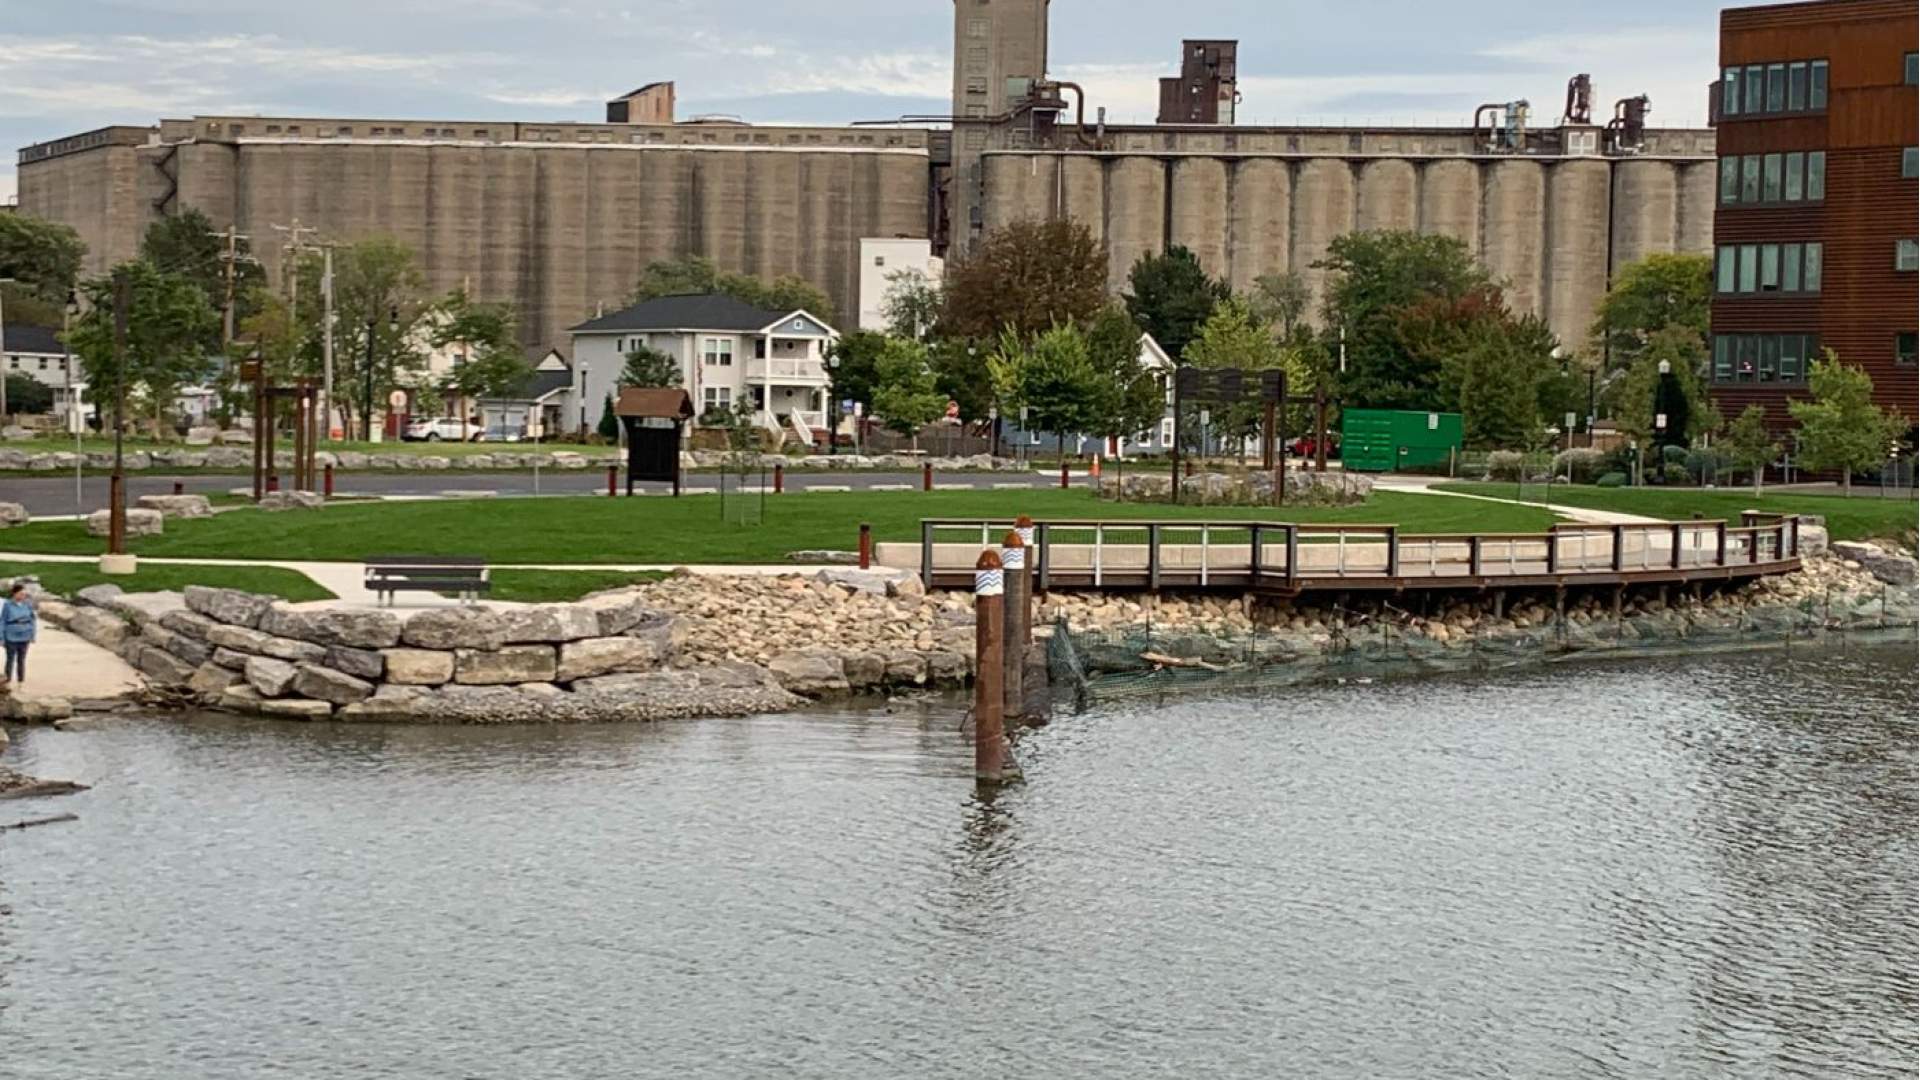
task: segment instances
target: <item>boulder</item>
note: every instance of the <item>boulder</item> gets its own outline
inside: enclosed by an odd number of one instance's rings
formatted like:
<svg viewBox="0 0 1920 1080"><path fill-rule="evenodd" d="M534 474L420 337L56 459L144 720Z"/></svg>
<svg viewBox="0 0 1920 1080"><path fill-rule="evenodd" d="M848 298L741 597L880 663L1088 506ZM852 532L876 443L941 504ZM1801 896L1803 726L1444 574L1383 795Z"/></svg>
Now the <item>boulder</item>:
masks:
<svg viewBox="0 0 1920 1080"><path fill-rule="evenodd" d="M209 633L222 625L205 616L186 609L180 609L165 613L158 622L161 627L178 635L186 637L198 642L209 642Z"/></svg>
<svg viewBox="0 0 1920 1080"><path fill-rule="evenodd" d="M598 612L585 603L535 605L503 609L498 612L505 628L504 643L557 643L599 636L601 623Z"/></svg>
<svg viewBox="0 0 1920 1080"><path fill-rule="evenodd" d="M326 500L320 493L306 491L280 491L266 494L256 504L259 509L271 512L308 509L319 509L325 506Z"/></svg>
<svg viewBox="0 0 1920 1080"><path fill-rule="evenodd" d="M34 431L22 426L11 424L0 427L0 440L11 441L28 441L34 438Z"/></svg>
<svg viewBox="0 0 1920 1080"><path fill-rule="evenodd" d="M214 447L205 452L205 466L209 468L230 469L250 469L252 465L251 450L230 446Z"/></svg>
<svg viewBox="0 0 1920 1080"><path fill-rule="evenodd" d="M846 565L858 563L858 556L857 552L825 549L804 549L786 553L785 558L790 562L813 565L830 564Z"/></svg>
<svg viewBox="0 0 1920 1080"><path fill-rule="evenodd" d="M35 600L37 610L41 621L53 626L61 628L67 627L76 610L70 605L55 599L40 597Z"/></svg>
<svg viewBox="0 0 1920 1080"><path fill-rule="evenodd" d="M203 695L219 695L243 682L243 677L240 672L213 662L208 662L200 666L188 681L188 688L196 693Z"/></svg>
<svg viewBox="0 0 1920 1080"><path fill-rule="evenodd" d="M436 455L420 455L410 463L414 467L423 471L446 471L452 466L448 457Z"/></svg>
<svg viewBox="0 0 1920 1080"><path fill-rule="evenodd" d="M30 516L22 504L14 502L0 502L0 528L6 528L29 523Z"/></svg>
<svg viewBox="0 0 1920 1080"><path fill-rule="evenodd" d="M882 686L886 680L887 662L885 657L876 652L851 652L844 657L843 666L846 679L853 690L871 690Z"/></svg>
<svg viewBox="0 0 1920 1080"><path fill-rule="evenodd" d="M1899 586L1913 586L1916 582L1916 560L1909 556L1892 554L1872 544L1847 541L1836 541L1831 544L1831 552L1840 559L1855 561L1876 579L1885 584Z"/></svg>
<svg viewBox="0 0 1920 1080"><path fill-rule="evenodd" d="M231 446L250 445L253 439L251 431L238 428L232 428L219 431L216 437L219 443Z"/></svg>
<svg viewBox="0 0 1920 1080"><path fill-rule="evenodd" d="M331 646L339 645L365 649L383 649L399 644L402 625L400 618L392 612L361 610L299 610L276 603L261 618L260 629L270 634Z"/></svg>
<svg viewBox="0 0 1920 1080"><path fill-rule="evenodd" d="M68 626L69 630L92 644L111 650L117 651L133 632L131 625L123 618L109 611L95 607L76 608Z"/></svg>
<svg viewBox="0 0 1920 1080"><path fill-rule="evenodd" d="M25 723L49 723L69 718L73 715L73 707L70 700L60 697L46 697L24 698L8 695L0 697L0 719L7 719ZM6 742L0 742L0 748L4 748Z"/></svg>
<svg viewBox="0 0 1920 1080"><path fill-rule="evenodd" d="M380 652L341 646L336 646L325 650L325 656L321 663L328 667L359 678L378 680L384 673L384 660Z"/></svg>
<svg viewBox="0 0 1920 1080"><path fill-rule="evenodd" d="M940 650L928 654L928 679L936 685L956 685L964 683L971 674L971 657L967 654L946 650Z"/></svg>
<svg viewBox="0 0 1920 1080"><path fill-rule="evenodd" d="M454 674L454 655L449 652L427 649L403 648L382 649L386 681L391 684L426 686L436 686L450 681Z"/></svg>
<svg viewBox="0 0 1920 1080"><path fill-rule="evenodd" d="M814 580L843 586L856 591L881 596L888 595L890 584L898 574L884 570L866 570L835 567L819 571L815 576Z"/></svg>
<svg viewBox="0 0 1920 1080"><path fill-rule="evenodd" d="M373 695L359 702L341 708L336 715L338 719L345 721L417 721L431 719L437 698L432 692L417 686L398 686L389 684L380 686Z"/></svg>
<svg viewBox="0 0 1920 1080"><path fill-rule="evenodd" d="M150 623L142 629L142 637L152 644L191 666L196 667L211 660L214 650L212 646L178 633L165 629L156 623Z"/></svg>
<svg viewBox="0 0 1920 1080"><path fill-rule="evenodd" d="M74 599L81 604L104 608L110 607L124 592L118 585L103 583L80 588L74 595Z"/></svg>
<svg viewBox="0 0 1920 1080"><path fill-rule="evenodd" d="M335 705L343 705L355 703L371 695L374 688L371 683L332 668L310 663L304 663L297 666L292 688L295 693L304 697L328 702Z"/></svg>
<svg viewBox="0 0 1920 1080"><path fill-rule="evenodd" d="M230 687L218 694L214 703L218 708L248 713L256 712L263 699L250 685L242 682Z"/></svg>
<svg viewBox="0 0 1920 1080"><path fill-rule="evenodd" d="M803 696L816 697L848 692L849 685L841 658L837 654L821 651L793 651L774 656L767 666L784 689Z"/></svg>
<svg viewBox="0 0 1920 1080"><path fill-rule="evenodd" d="M579 680L572 685L575 695L588 694L645 699L697 691L701 678L695 671L673 669L646 672L614 674Z"/></svg>
<svg viewBox="0 0 1920 1080"><path fill-rule="evenodd" d="M280 637L239 626L216 624L207 631L206 642L217 647L294 662L322 662L328 653L327 647L312 642Z"/></svg>
<svg viewBox="0 0 1920 1080"><path fill-rule="evenodd" d="M204 495L182 494L178 495L143 495L138 498L137 503L140 508L149 509L159 512L163 517L182 518L204 518L212 516L212 508Z"/></svg>
<svg viewBox="0 0 1920 1080"><path fill-rule="evenodd" d="M688 629L687 620L665 612L649 610L643 618L623 631L622 636L644 640L652 643L662 661L676 654L685 640Z"/></svg>
<svg viewBox="0 0 1920 1080"><path fill-rule="evenodd" d="M547 645L514 645L494 651L464 648L455 651L455 682L462 684L479 686L532 682L547 682L555 679L557 668L555 648Z"/></svg>
<svg viewBox="0 0 1920 1080"><path fill-rule="evenodd" d="M157 622L171 612L185 609L182 593L166 590L123 594L110 601L108 606L110 610L141 626Z"/></svg>
<svg viewBox="0 0 1920 1080"><path fill-rule="evenodd" d="M264 698L281 697L291 689L298 672L294 665L285 661L261 657L251 657L246 661L243 673L248 685Z"/></svg>
<svg viewBox="0 0 1920 1080"><path fill-rule="evenodd" d="M350 471L367 469L368 465L368 455L362 452L344 450L336 452L337 469Z"/></svg>
<svg viewBox="0 0 1920 1080"><path fill-rule="evenodd" d="M211 446L220 435L219 429L211 427L190 427L185 437L185 444L189 446Z"/></svg>
<svg viewBox="0 0 1920 1080"><path fill-rule="evenodd" d="M130 506L125 512L126 535L130 537L157 535L163 532L163 517L160 511ZM86 520L86 528L89 535L97 537L107 537L111 529L109 509L102 509L89 514Z"/></svg>
<svg viewBox="0 0 1920 1080"><path fill-rule="evenodd" d="M149 645L140 648L133 664L142 674L159 683L169 685L185 684L190 681L197 669L197 664L186 662L162 648Z"/></svg>
<svg viewBox="0 0 1920 1080"><path fill-rule="evenodd" d="M583 598L579 603L592 609L599 619L599 636L613 636L621 634L655 613L641 591L628 589L596 594Z"/></svg>
<svg viewBox="0 0 1920 1080"><path fill-rule="evenodd" d="M887 594L890 598L919 598L926 596L926 587L919 574L904 572L896 575L889 583Z"/></svg>
<svg viewBox="0 0 1920 1080"><path fill-rule="evenodd" d="M220 623L241 627L255 627L274 602L274 598L238 590L193 585L185 588L183 598L188 609Z"/></svg>
<svg viewBox="0 0 1920 1080"><path fill-rule="evenodd" d="M507 641L507 624L501 614L486 608L463 606L428 609L415 613L406 621L399 639L407 645L419 648L446 649L499 650Z"/></svg>
<svg viewBox="0 0 1920 1080"><path fill-rule="evenodd" d="M1829 532L1824 525L1813 525L1803 521L1798 530L1799 555L1804 558L1819 556L1828 552L1831 544Z"/></svg>
<svg viewBox="0 0 1920 1080"><path fill-rule="evenodd" d="M333 714L333 706L325 701L308 699L261 700L254 708L261 715L278 718L305 720L329 720Z"/></svg>
<svg viewBox="0 0 1920 1080"><path fill-rule="evenodd" d="M888 685L899 686L920 686L926 683L928 676L928 665L926 657L918 652L902 650L887 654L885 665L885 680Z"/></svg>
<svg viewBox="0 0 1920 1080"><path fill-rule="evenodd" d="M667 656L669 651L660 638L621 636L586 639L564 643L559 647L557 671L554 677L563 682L610 674L648 670L659 665Z"/></svg>

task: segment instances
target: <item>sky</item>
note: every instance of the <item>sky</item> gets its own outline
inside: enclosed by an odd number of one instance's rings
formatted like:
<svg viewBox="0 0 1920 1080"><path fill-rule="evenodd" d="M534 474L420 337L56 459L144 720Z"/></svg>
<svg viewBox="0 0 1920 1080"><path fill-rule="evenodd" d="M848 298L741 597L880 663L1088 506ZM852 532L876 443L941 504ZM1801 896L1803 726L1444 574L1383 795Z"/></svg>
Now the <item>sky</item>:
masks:
<svg viewBox="0 0 1920 1080"><path fill-rule="evenodd" d="M649 81L676 81L680 116L725 112L750 121L837 123L947 110L953 0L308 0L0 0L0 143L15 148L104 126L207 113L494 120L602 120L605 100ZM1152 121L1159 77L1176 73L1181 37L1238 38L1242 123L1468 123L1477 103L1527 98L1539 124L1558 117L1569 75L1591 73L1598 115L1620 97L1649 93L1654 126L1702 126L1717 53L1718 6L1701 0L1613 0L1609 3L1367 0L1215 0L1192 9L1168 0L1053 0L1050 74L1080 83L1115 123ZM0 159L0 202L15 193L14 155Z"/></svg>

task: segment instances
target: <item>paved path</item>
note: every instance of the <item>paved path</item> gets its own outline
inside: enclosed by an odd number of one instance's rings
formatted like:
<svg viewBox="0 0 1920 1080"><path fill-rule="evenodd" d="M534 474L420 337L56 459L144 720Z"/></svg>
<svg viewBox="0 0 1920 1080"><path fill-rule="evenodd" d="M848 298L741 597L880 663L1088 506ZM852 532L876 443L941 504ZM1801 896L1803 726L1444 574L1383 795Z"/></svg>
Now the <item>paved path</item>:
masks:
<svg viewBox="0 0 1920 1080"><path fill-rule="evenodd" d="M140 675L111 651L94 645L71 633L51 626L43 621L28 655L28 680L11 686L11 692L22 699L51 698L109 698L133 691L143 685Z"/></svg>
<svg viewBox="0 0 1920 1080"><path fill-rule="evenodd" d="M1381 490L1469 499L1541 508L1582 524L1646 524L1666 520L1660 518L1519 499L1509 499L1493 496L1440 490L1433 485L1452 482L1443 478L1386 475L1376 478L1375 485Z"/></svg>

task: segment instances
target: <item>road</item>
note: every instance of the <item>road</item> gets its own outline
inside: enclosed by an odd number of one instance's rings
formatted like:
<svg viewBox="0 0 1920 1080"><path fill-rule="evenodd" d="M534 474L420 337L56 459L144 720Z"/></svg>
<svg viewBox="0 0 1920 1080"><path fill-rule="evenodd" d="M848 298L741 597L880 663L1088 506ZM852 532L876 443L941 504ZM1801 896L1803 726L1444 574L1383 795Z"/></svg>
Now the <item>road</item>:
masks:
<svg viewBox="0 0 1920 1080"><path fill-rule="evenodd" d="M452 492L491 492L502 496L536 494L531 471L503 472L448 471L421 474L351 473L336 476L336 494L410 497L437 496ZM85 476L78 507L73 476L0 476L0 501L20 502L35 517L71 515L105 507L108 497L108 477ZM795 471L785 473L783 488L793 493L820 487L860 490L891 487L918 489L922 479L918 473ZM143 494L171 494L177 481L189 493L219 493L250 485L246 475L181 475L130 473L127 480L129 504ZM1005 472L936 474L938 489L970 488L984 490L1003 484L1037 488L1057 486L1058 474ZM604 469L559 471L541 470L538 492L541 496L603 494L607 488ZM717 488L723 477L716 472L687 473L683 487L693 490ZM639 481L635 491L668 491L671 485ZM762 481L757 473L747 479L747 487L757 488ZM1075 474L1074 484L1085 484L1084 475ZM730 491L738 478L727 476Z"/></svg>

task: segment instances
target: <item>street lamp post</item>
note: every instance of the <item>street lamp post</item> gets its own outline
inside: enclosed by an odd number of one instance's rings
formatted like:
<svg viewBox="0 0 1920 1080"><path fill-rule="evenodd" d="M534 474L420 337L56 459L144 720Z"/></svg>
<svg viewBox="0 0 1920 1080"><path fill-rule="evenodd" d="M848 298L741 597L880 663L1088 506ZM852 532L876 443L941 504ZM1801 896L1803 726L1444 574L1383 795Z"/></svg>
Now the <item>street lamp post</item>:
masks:
<svg viewBox="0 0 1920 1080"><path fill-rule="evenodd" d="M124 269L116 269L112 275L113 298L114 428L114 463L110 481L109 502L109 549L101 561L102 573L126 574L134 571L136 562L125 552L125 521L124 430L127 336L130 313L130 283Z"/></svg>
<svg viewBox="0 0 1920 1080"><path fill-rule="evenodd" d="M829 456L837 456L837 434L840 415L840 390L838 382L838 371L842 362L837 349L830 349L827 358L829 373Z"/></svg>
<svg viewBox="0 0 1920 1080"><path fill-rule="evenodd" d="M63 362L68 394L68 422L75 440L75 504L76 516L84 517L83 465L82 438L84 426L84 416L80 399L80 387L76 386L74 379L75 364L69 343L72 319L79 314L80 308L77 291L71 289L63 312L63 330L62 334Z"/></svg>

